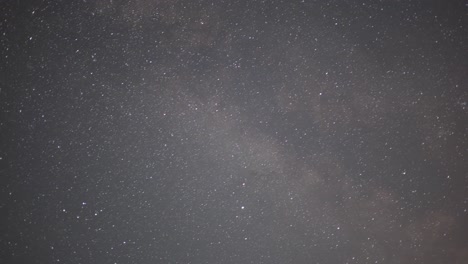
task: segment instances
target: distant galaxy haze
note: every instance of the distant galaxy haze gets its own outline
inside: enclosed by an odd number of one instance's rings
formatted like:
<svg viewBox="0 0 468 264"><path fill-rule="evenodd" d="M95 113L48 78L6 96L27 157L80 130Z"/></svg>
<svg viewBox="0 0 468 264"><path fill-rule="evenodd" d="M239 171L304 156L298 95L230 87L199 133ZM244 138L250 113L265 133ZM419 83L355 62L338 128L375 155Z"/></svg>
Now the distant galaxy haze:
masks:
<svg viewBox="0 0 468 264"><path fill-rule="evenodd" d="M160 0L30 1L0 1L0 134L0 263L141 264L159 263L228 264L352 264L373 263L406 264L468 264L468 3L464 1L403 0L359 1Z"/></svg>

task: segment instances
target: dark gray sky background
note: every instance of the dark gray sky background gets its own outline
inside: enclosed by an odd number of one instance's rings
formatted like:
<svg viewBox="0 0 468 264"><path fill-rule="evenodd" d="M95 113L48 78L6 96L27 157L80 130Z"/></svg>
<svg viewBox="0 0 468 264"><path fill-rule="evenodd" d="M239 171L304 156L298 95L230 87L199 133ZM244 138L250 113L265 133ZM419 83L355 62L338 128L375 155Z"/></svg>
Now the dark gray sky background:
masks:
<svg viewBox="0 0 468 264"><path fill-rule="evenodd" d="M383 0L379 1L234 1L144 0L122 1L17 1L0 1L0 263L195 263L256 263L326 264L381 263L468 264L468 1Z"/></svg>

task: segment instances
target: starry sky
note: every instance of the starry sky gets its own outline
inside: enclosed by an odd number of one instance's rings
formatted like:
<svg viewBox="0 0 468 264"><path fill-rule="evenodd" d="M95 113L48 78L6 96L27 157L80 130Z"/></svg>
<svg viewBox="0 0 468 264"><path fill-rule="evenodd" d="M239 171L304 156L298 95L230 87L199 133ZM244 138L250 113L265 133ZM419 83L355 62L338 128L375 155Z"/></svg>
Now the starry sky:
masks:
<svg viewBox="0 0 468 264"><path fill-rule="evenodd" d="M304 0L145 0L23 1L0 1L0 263L194 263L259 263L325 264L382 263L467 264L468 258L468 5L467 1L399 0L328 1Z"/></svg>

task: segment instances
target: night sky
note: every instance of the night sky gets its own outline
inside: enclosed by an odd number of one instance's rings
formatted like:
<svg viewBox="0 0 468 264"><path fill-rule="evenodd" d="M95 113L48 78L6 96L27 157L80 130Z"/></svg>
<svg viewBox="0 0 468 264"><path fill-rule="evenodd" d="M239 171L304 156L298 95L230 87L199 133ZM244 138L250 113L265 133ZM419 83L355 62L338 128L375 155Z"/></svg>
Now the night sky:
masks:
<svg viewBox="0 0 468 264"><path fill-rule="evenodd" d="M105 263L314 264L386 263L468 264L468 1L398 0L328 1L308 0L234 0L204 1L187 0L0 1L0 263Z"/></svg>

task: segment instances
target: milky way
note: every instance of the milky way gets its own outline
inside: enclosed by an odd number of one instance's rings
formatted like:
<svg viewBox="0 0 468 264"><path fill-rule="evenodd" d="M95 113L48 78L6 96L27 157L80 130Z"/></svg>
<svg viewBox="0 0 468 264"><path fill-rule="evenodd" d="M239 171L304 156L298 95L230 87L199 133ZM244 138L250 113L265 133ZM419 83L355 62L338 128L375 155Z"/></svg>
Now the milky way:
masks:
<svg viewBox="0 0 468 264"><path fill-rule="evenodd" d="M1 5L0 176L0 263L425 263L468 263L468 5L463 1L278 1L99 0L95 1L6 1Z"/></svg>

